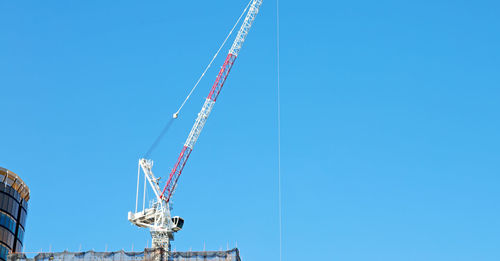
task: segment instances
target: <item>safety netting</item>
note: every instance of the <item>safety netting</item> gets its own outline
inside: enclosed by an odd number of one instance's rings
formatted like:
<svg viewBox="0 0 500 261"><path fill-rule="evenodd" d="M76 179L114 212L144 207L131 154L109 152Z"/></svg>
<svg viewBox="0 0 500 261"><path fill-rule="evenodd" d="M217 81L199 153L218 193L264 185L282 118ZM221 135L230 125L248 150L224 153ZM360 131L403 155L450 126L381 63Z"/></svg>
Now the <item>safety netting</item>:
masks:
<svg viewBox="0 0 500 261"><path fill-rule="evenodd" d="M240 261L239 250L235 248L231 250L223 251L200 251L174 252L166 251L163 249L153 249L149 248L142 252L127 252L123 251L109 252L97 252L93 251L81 252L69 252L69 251L49 253L40 253L30 259L23 253L17 253L9 254L8 261L199 261L203 260L214 261Z"/></svg>

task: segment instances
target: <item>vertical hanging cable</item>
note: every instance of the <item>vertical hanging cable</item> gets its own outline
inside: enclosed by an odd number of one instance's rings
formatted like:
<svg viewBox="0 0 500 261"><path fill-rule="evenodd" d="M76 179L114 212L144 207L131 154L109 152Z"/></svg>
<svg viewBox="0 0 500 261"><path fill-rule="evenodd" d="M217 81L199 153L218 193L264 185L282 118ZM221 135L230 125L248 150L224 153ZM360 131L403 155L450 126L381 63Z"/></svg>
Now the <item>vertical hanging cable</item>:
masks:
<svg viewBox="0 0 500 261"><path fill-rule="evenodd" d="M137 184L137 189L136 198L135 213L137 213L138 205L139 192L140 180L140 161L138 164Z"/></svg>
<svg viewBox="0 0 500 261"><path fill-rule="evenodd" d="M279 260L282 261L282 244L283 246L282 239L282 204L281 181L281 122L280 118L281 114L280 107L280 50L279 19L279 0L276 0L276 39L277 61L277 108L278 130L278 201L279 223Z"/></svg>
<svg viewBox="0 0 500 261"><path fill-rule="evenodd" d="M142 211L146 210L145 209L146 195L147 190L146 192L146 184L147 180L146 179L146 175L144 175L144 185L143 192L144 190L143 195L143 207Z"/></svg>

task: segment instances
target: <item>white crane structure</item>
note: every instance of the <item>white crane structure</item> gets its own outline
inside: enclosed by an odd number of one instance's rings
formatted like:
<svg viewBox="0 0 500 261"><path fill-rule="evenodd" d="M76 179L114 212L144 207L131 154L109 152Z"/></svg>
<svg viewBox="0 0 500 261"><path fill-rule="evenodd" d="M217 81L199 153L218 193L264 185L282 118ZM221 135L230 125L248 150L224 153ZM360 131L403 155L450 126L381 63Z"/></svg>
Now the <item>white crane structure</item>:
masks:
<svg viewBox="0 0 500 261"><path fill-rule="evenodd" d="M262 3L262 0L252 0L249 9L233 43L213 85L197 117L174 167L171 172L164 188L160 191L159 178L156 178L152 171L153 161L149 159L141 158L139 161L139 167L137 181L137 191L135 212L128 212L128 220L133 224L139 227L149 228L152 238L152 246L170 250L170 243L174 238L174 233L182 229L185 220L177 216L172 217L170 213L171 210L170 201L176 188L178 180L193 148L201 132L232 67L239 53ZM142 210L138 209L140 191L141 169L144 176L143 199ZM154 199L146 207L146 185L147 183L154 194ZM177 113L172 117L177 118Z"/></svg>
<svg viewBox="0 0 500 261"><path fill-rule="evenodd" d="M153 247L160 247L170 251L170 240L174 239L173 233L181 230L184 222L182 218L178 217L171 217L170 212L170 205L164 200L160 198L161 190L159 186L159 182L160 178L156 178L152 171L153 164L152 160L141 158L139 162L137 181L137 191L135 212L128 212L128 220L138 227L149 228L151 234ZM141 169L144 176L143 200L142 209L138 212L140 191ZM148 184L154 194L154 199L149 204L146 208L146 195L147 185Z"/></svg>

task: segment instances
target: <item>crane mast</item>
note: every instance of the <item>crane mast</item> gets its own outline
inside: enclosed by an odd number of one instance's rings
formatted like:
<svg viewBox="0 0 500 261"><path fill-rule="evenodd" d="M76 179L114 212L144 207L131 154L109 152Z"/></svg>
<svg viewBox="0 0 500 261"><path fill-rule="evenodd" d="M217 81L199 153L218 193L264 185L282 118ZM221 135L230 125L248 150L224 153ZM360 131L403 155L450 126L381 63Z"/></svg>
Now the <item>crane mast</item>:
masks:
<svg viewBox="0 0 500 261"><path fill-rule="evenodd" d="M252 3L243 23L239 30L237 35L212 87L199 113L185 143L171 172L160 197L167 203L169 202L175 190L179 178L196 142L199 137L209 115L225 82L234 63L239 53L259 10L262 0L254 0Z"/></svg>

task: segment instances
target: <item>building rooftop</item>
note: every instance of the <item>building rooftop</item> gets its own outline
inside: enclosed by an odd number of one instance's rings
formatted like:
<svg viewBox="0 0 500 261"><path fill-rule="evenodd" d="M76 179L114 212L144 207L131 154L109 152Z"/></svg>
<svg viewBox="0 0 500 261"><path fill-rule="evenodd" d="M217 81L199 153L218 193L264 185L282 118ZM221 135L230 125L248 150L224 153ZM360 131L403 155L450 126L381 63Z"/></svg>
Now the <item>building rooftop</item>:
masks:
<svg viewBox="0 0 500 261"><path fill-rule="evenodd" d="M22 199L26 201L28 201L30 197L30 191L28 187L25 183L18 175L11 171L7 169L0 167L0 176L1 182L10 186L20 194Z"/></svg>
<svg viewBox="0 0 500 261"><path fill-rule="evenodd" d="M96 252L92 251L82 252L71 252L67 251L54 253L39 253L32 258L28 258L25 253L18 253L10 254L7 261L56 261L60 260L69 261L95 261L93 260L108 261L116 260L125 261L193 261L197 260L218 261L241 261L239 254L239 250L235 248L231 250L223 251L190 251L186 252L166 251L161 248L148 248L141 252L127 252L123 251L109 252Z"/></svg>

